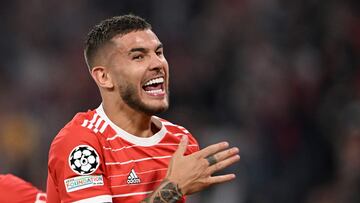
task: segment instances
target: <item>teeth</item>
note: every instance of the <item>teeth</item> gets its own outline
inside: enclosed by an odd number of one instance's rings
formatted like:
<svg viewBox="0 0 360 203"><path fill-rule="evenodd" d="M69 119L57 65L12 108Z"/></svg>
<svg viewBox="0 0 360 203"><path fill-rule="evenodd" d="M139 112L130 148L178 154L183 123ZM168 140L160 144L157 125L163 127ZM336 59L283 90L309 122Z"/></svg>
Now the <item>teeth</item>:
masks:
<svg viewBox="0 0 360 203"><path fill-rule="evenodd" d="M152 90L146 91L147 93L154 94L158 94L163 92L163 90L162 89L158 89L156 90Z"/></svg>
<svg viewBox="0 0 360 203"><path fill-rule="evenodd" d="M164 82L164 78L162 77L158 78L152 79L151 80L147 82L144 86L146 86L154 84L163 83Z"/></svg>

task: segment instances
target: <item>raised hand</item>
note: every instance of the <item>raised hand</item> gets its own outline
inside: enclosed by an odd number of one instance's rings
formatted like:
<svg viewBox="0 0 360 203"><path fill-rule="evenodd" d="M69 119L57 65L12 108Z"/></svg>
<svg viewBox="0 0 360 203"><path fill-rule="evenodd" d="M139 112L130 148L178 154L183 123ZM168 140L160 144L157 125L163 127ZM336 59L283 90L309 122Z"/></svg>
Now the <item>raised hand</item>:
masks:
<svg viewBox="0 0 360 203"><path fill-rule="evenodd" d="M211 145L201 150L190 155L184 156L188 143L188 136L183 136L179 145L170 162L166 177L157 189L147 198L142 201L148 203L175 203L184 195L188 195L203 190L211 185L229 181L235 178L235 174L229 174L214 176L212 174L231 165L240 160L239 149L235 147L228 149L229 145L226 141Z"/></svg>
<svg viewBox="0 0 360 203"><path fill-rule="evenodd" d="M191 194L199 191L211 185L229 181L235 178L235 174L229 174L216 176L212 176L212 174L227 167L240 160L239 149L235 147L228 149L229 145L226 141L211 145L197 152L187 156L184 156L188 142L187 136L183 136L180 144L177 150L174 154L170 162L166 178L169 181L177 184L183 195Z"/></svg>

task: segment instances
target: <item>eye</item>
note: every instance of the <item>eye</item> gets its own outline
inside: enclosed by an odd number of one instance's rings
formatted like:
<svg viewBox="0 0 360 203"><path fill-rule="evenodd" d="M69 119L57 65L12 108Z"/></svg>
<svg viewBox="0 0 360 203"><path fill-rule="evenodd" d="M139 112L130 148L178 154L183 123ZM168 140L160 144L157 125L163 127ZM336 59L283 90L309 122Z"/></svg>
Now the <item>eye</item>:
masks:
<svg viewBox="0 0 360 203"><path fill-rule="evenodd" d="M135 55L131 58L134 60L140 60L144 58L145 57L141 54L137 54L139 55Z"/></svg>
<svg viewBox="0 0 360 203"><path fill-rule="evenodd" d="M158 50L157 52L156 50L156 55L161 56L163 55L163 50Z"/></svg>

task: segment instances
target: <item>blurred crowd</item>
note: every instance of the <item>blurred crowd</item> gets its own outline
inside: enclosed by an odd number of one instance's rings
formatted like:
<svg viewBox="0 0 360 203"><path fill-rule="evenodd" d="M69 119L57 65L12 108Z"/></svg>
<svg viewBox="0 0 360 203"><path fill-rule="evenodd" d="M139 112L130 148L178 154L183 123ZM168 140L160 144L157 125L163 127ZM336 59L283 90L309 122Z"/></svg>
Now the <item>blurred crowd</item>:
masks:
<svg viewBox="0 0 360 203"><path fill-rule="evenodd" d="M170 66L171 89L171 109L160 116L189 129L203 147L220 140L228 140L231 144L240 148L241 162L227 170L236 172L236 181L209 189L190 198L188 202L265 203L351 203L360 202L360 4L358 0L310 0L296 1L274 0L200 0L108 1L72 0L53 1L38 0L26 1L0 1L1 33L0 38L0 173L14 173L44 190L46 186L48 148L53 138L76 112L96 108L101 102L97 87L91 79L83 59L83 44L86 34L94 24L110 16L131 13L139 15L148 20L165 47L164 51Z"/></svg>

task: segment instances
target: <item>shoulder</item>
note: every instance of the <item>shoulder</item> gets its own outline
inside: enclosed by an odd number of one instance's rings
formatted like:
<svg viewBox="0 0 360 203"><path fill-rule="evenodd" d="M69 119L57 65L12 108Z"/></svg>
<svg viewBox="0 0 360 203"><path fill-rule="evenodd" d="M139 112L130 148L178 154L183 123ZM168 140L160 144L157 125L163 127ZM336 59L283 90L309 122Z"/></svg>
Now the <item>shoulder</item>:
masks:
<svg viewBox="0 0 360 203"><path fill-rule="evenodd" d="M1 174L0 177L0 186L3 187L8 186L6 187L19 186L24 186L32 188L35 188L31 186L31 184L16 176L11 174Z"/></svg>
<svg viewBox="0 0 360 203"><path fill-rule="evenodd" d="M173 123L169 121L162 118L156 117L162 124L163 125L167 128L167 130L173 133L186 134L190 134L190 133L187 129L180 125L176 124Z"/></svg>
<svg viewBox="0 0 360 203"><path fill-rule="evenodd" d="M84 147L97 154L102 151L100 143L99 136L92 128L88 128L88 124L94 116L94 111L89 111L85 113L80 113L76 114L74 118L67 124L60 131L56 136L53 141L50 147L49 156L49 166L60 165L65 164L68 158L72 152L80 148L78 147L84 148Z"/></svg>
<svg viewBox="0 0 360 203"><path fill-rule="evenodd" d="M93 197L104 194L108 195L109 193L107 186L108 184L105 174L105 164L103 150L104 137L100 130L97 130L100 125L99 116L95 111L90 111L85 113L78 113L57 135L53 141L50 148L48 160L48 169L47 192L49 201L54 201L72 202L81 198ZM93 190L89 188L96 186Z"/></svg>
<svg viewBox="0 0 360 203"><path fill-rule="evenodd" d="M198 143L195 137L184 127L180 125L176 124L173 123L169 121L162 118L156 117L162 124L167 130L172 135L180 137L184 135L188 136L189 140L189 144L194 144L198 145Z"/></svg>
<svg viewBox="0 0 360 203"><path fill-rule="evenodd" d="M51 149L55 149L58 147L65 147L69 145L77 144L79 142L86 141L90 141L97 140L96 135L96 133L90 129L86 125L89 121L94 115L94 111L88 111L90 112L83 113L79 113L74 116L74 118L61 129L54 139L51 145Z"/></svg>
<svg viewBox="0 0 360 203"><path fill-rule="evenodd" d="M41 191L30 183L14 175L10 174L6 174L4 175L0 175L0 202L35 202L36 197Z"/></svg>

